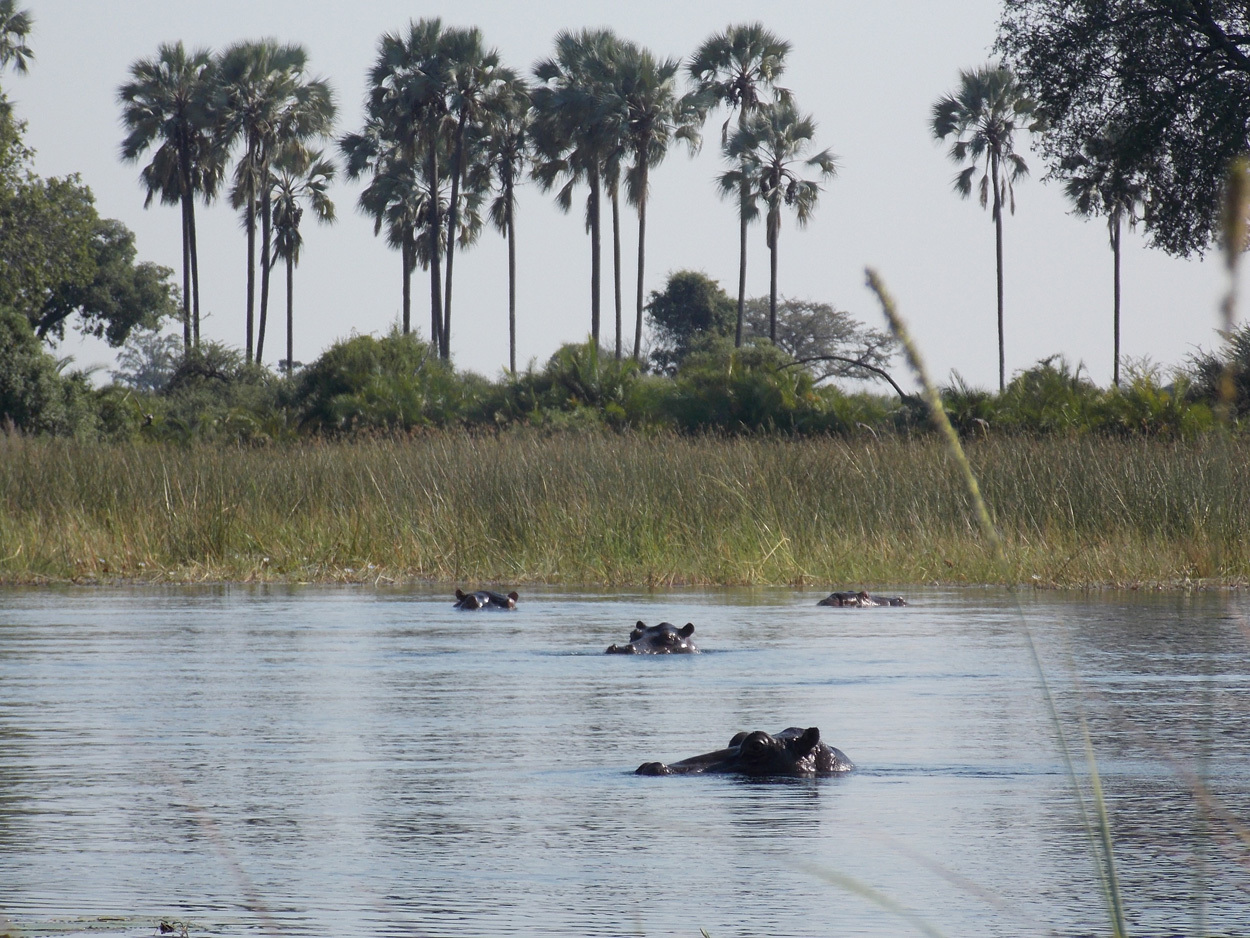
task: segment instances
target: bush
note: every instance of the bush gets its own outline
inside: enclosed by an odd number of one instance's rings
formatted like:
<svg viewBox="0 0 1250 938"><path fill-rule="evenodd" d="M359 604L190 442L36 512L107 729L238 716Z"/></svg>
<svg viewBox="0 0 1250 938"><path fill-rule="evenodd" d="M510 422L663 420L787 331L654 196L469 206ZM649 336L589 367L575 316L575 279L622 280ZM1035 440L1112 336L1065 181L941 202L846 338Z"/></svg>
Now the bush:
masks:
<svg viewBox="0 0 1250 938"><path fill-rule="evenodd" d="M87 374L75 372L62 376L60 363L46 353L25 316L9 308L0 308L0 426L34 434L75 435L95 435L100 431Z"/></svg>

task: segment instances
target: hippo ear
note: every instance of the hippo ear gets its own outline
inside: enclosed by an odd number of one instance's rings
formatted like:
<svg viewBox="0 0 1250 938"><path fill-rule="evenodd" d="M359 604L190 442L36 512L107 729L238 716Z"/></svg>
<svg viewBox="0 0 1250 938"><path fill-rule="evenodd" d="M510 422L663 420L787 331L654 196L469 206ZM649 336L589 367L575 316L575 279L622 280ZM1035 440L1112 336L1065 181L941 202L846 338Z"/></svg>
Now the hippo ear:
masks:
<svg viewBox="0 0 1250 938"><path fill-rule="evenodd" d="M645 623L641 620L636 621L636 628L641 629L645 629L646 627Z"/></svg>
<svg viewBox="0 0 1250 938"><path fill-rule="evenodd" d="M748 734L747 732L741 731L732 736L727 748L732 748L741 744Z"/></svg>
<svg viewBox="0 0 1250 938"><path fill-rule="evenodd" d="M689 638L694 632L694 627L692 623L688 623L678 631L683 638Z"/></svg>
<svg viewBox="0 0 1250 938"><path fill-rule="evenodd" d="M461 589L457 588L455 592L456 599L462 601L465 597L465 595Z"/></svg>
<svg viewBox="0 0 1250 938"><path fill-rule="evenodd" d="M510 599L514 602L514 603L519 600L519 595L515 590L506 595Z"/></svg>
<svg viewBox="0 0 1250 938"><path fill-rule="evenodd" d="M817 747L820 741L820 730L816 727L810 727L803 731L802 735L795 740L794 747L794 751L800 758L805 756Z"/></svg>

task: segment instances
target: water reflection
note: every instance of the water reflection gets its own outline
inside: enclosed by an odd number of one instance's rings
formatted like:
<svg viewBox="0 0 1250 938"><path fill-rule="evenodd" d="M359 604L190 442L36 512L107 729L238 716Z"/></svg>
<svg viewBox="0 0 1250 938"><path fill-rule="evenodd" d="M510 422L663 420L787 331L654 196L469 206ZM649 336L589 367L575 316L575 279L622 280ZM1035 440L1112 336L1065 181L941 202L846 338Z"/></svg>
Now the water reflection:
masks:
<svg viewBox="0 0 1250 938"><path fill-rule="evenodd" d="M817 609L818 593L787 590L599 594L537 590L512 614L457 614L446 597L421 591L214 588L208 590L10 591L0 595L0 909L35 934L55 932L51 920L124 916L111 930L147 936L161 915L193 921L193 933L321 935L642 934L801 935L904 933L907 923L818 873L849 877L930 918L948 934L1088 933L1105 930L1096 878L1015 609L1016 596L990 590L912 592L908 609ZM1250 810L1250 732L1244 603L1213 595L1175 596L1026 594L1018 598L1044 659L1070 739L1083 712L1098 747L1133 929L1162 934L1190 929L1200 909L1209 934L1250 930L1245 846L1216 835ZM635 778L636 765L718 749L738 730L777 730L814 724L861 768L847 777L763 782L718 776ZM602 655L636 620L694 622L703 655L656 658Z"/></svg>

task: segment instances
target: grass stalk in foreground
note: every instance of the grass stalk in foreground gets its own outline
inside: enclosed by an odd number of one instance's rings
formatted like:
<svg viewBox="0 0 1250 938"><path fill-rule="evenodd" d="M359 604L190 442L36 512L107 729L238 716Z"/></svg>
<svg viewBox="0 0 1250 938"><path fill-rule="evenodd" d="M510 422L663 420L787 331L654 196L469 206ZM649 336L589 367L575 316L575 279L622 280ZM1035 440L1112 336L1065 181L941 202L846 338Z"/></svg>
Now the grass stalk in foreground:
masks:
<svg viewBox="0 0 1250 938"><path fill-rule="evenodd" d="M1016 609L1034 664L1077 803L1080 816L1095 858L1115 938L1127 937L1121 893L1116 872L1110 822L1088 728L1082 715L1081 722L1085 743L1086 757L1097 820L1097 829L1091 824L1061 720L1035 643L1022 610L1017 602ZM961 472L981 531L999 567L1006 572L1007 560L1002 539L994 524L974 472L959 439L946 414L936 387L929 377L921 356L881 278L873 269L866 271L869 286L877 296L893 333L902 346L909 365L919 381L934 424L945 441L950 454Z"/></svg>

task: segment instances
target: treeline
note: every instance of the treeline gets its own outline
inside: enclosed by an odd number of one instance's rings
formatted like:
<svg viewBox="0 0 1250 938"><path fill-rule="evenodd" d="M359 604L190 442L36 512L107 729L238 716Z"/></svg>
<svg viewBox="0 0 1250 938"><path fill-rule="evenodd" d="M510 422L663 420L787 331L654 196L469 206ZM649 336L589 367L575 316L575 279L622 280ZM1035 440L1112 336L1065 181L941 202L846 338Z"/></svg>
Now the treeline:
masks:
<svg viewBox="0 0 1250 938"><path fill-rule="evenodd" d="M247 360L236 350L207 341L183 355L176 337L151 336L144 355L133 354L110 388L92 389L82 375L58 375L23 320L0 318L0 405L6 431L97 439L264 444L303 439L413 434L431 430L490 432L519 428L803 436L911 437L930 433L930 422L920 399L909 394L854 393L819 383L812 369L767 340L750 339L735 348L731 334L702 336L671 374L646 373L636 362L597 355L592 343L562 346L547 363L495 381L457 370L420 337L395 330L385 337L357 336L338 343L294 376L278 375ZM1002 393L972 389L957 380L941 394L959 432L978 438L1008 435L1104 435L1178 439L1195 437L1217 426L1243 427L1250 414L1250 327L1242 327L1222 354L1199 353L1167 380L1157 369L1133 368L1120 388L1099 388L1061 358L1050 358L1015 376ZM1229 404L1223 390L1230 377L1234 393Z"/></svg>

